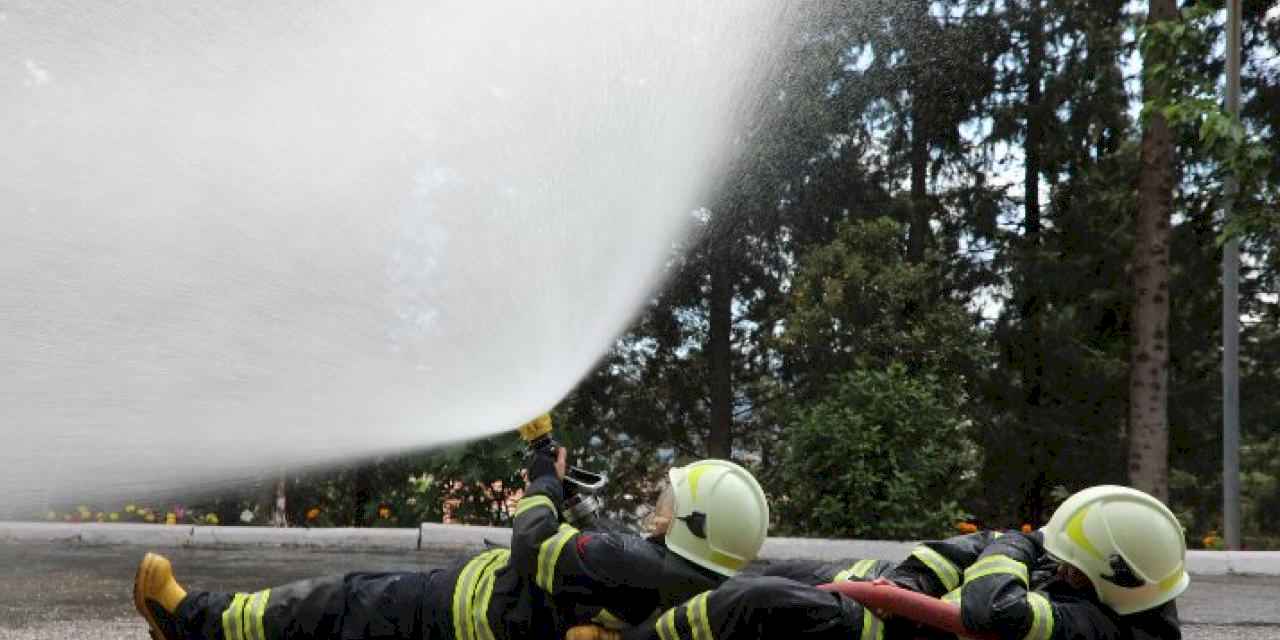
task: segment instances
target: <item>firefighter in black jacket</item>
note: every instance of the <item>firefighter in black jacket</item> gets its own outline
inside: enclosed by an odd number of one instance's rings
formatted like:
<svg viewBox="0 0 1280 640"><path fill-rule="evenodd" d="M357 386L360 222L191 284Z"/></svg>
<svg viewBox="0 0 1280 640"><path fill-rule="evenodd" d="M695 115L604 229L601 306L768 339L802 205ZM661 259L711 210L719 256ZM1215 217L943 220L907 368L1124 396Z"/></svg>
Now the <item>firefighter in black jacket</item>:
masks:
<svg viewBox="0 0 1280 640"><path fill-rule="evenodd" d="M528 470L528 486L515 511L511 549L488 550L450 569L419 573L351 574L308 580L253 593L186 592L175 580L168 560L148 553L135 576L134 600L154 639L273 640L312 638L381 638L445 640L515 640L563 637L571 626L591 621L613 627L641 624L651 616L714 587L754 559L767 534L768 510L763 492L749 472L727 461L705 460L672 470L658 511L669 510L662 539L610 532L579 531L560 522L565 456L562 448L557 459L533 455Z"/></svg>
<svg viewBox="0 0 1280 640"><path fill-rule="evenodd" d="M654 624L620 633L622 640L740 640L783 637L810 640L875 640L947 636L921 628L901 617L886 620L846 597L812 588L815 584L836 580L885 578L899 586L959 604L964 626L971 631L1017 640L1112 640L1177 639L1181 637L1174 599L1188 587L1183 530L1167 507L1145 493L1124 487L1097 486L1075 494L1057 509L1045 529L1028 534L983 532L923 544L898 565L864 559L836 572L837 566L812 563L786 563L763 570L764 576L741 576L664 613ZM615 640L618 635L596 629L593 638ZM576 630L576 639L590 637L585 631Z"/></svg>

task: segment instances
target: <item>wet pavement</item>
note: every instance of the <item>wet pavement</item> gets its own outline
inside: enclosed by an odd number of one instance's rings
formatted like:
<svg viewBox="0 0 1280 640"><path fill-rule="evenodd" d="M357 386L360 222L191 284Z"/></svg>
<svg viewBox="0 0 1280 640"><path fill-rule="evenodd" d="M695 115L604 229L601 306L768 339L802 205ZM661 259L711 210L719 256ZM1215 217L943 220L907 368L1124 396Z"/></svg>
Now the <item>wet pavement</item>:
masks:
<svg viewBox="0 0 1280 640"><path fill-rule="evenodd" d="M146 639L145 626L131 608L130 593L133 572L145 549L132 546L109 547L60 544L0 544L0 640ZM298 579L348 571L421 571L444 565L454 557L452 552L352 552L282 548L248 549L162 549L173 561L176 574L185 585L204 590L252 591ZM1196 577L1188 593L1179 600L1185 638L1196 640L1280 640L1280 577Z"/></svg>

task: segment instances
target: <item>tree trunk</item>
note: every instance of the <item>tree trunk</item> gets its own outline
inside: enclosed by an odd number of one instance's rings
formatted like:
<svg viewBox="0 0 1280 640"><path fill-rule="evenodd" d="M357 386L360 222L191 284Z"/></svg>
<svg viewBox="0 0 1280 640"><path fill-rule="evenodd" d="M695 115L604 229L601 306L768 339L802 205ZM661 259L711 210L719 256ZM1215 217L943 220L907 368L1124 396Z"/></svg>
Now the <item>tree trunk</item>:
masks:
<svg viewBox="0 0 1280 640"><path fill-rule="evenodd" d="M910 157L911 173L910 179L911 217L909 228L907 261L916 265L923 262L928 239L930 235L928 196L927 192L928 150L928 139L923 111L923 97L918 94L913 96Z"/></svg>
<svg viewBox="0 0 1280 640"><path fill-rule="evenodd" d="M1027 89L1024 177L1024 243L1027 261L1026 278L1024 282L1021 309L1026 347L1023 365L1025 400L1030 407L1040 405L1043 350L1042 346L1040 309L1041 305L1039 263L1040 236L1042 227L1039 198L1042 144L1044 127L1044 110L1041 105L1042 97L1042 68L1044 41L1039 0L1031 0L1028 17L1028 57L1025 70Z"/></svg>
<svg viewBox="0 0 1280 640"><path fill-rule="evenodd" d="M276 527L289 527L287 515L287 474L282 470L275 487L275 494L274 507L272 517L272 525Z"/></svg>
<svg viewBox="0 0 1280 640"><path fill-rule="evenodd" d="M711 238L710 263L710 285L708 350L710 369L711 422L707 450L710 457L729 459L732 445L732 382L731 349L732 305L733 290L730 240L726 234Z"/></svg>
<svg viewBox="0 0 1280 640"><path fill-rule="evenodd" d="M908 231L907 262L914 264L922 264L931 237L930 212L927 188L930 142L933 131L930 110L935 106L928 101L934 99L928 66L936 64L937 51L931 50L924 34L934 34L932 18L929 11L930 3L915 1L904 4L910 32L917 32L917 36L905 42L906 63L913 76L908 85L910 94L910 142L909 146L910 180L910 222Z"/></svg>
<svg viewBox="0 0 1280 640"><path fill-rule="evenodd" d="M1129 480L1131 485L1162 500L1168 499L1168 438L1167 409L1169 290L1169 241L1175 179L1172 133L1165 118L1158 113L1152 113L1143 132L1133 263L1135 302L1133 313L1133 345L1131 359L1129 417ZM1174 0L1150 0L1148 22L1178 19L1179 15ZM1143 101L1168 91L1144 74ZM1146 59L1144 69L1173 60Z"/></svg>
<svg viewBox="0 0 1280 640"><path fill-rule="evenodd" d="M1036 426L1040 421L1043 369L1043 351L1039 262L1041 238L1040 185L1041 159L1045 111L1042 107L1042 72L1044 53L1044 34L1039 0L1030 0L1026 17L1027 59L1024 70L1027 96L1025 107L1024 174L1024 276L1021 289L1019 309L1022 321L1022 374L1024 407L1023 421ZM1025 520L1038 524L1044 521L1044 506L1043 441L1036 435L1031 458L1037 477L1028 489L1035 494L1024 497Z"/></svg>
<svg viewBox="0 0 1280 640"><path fill-rule="evenodd" d="M354 470L351 512L349 512L349 526L356 527L366 526L365 515L365 506L372 500L373 490L373 461L366 461L359 464Z"/></svg>

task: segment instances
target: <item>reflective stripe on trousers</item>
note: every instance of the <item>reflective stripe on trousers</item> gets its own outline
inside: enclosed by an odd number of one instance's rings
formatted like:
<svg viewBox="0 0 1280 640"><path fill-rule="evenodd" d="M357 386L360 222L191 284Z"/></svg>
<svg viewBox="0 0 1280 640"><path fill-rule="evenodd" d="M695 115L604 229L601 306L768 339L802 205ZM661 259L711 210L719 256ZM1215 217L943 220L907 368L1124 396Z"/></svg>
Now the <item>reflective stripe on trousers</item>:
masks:
<svg viewBox="0 0 1280 640"><path fill-rule="evenodd" d="M659 618L655 625L661 640L714 640L709 621L706 602L711 592L707 591L693 597L684 604L669 610ZM681 633L681 627L687 629L687 633ZM682 620L684 625L677 625Z"/></svg>
<svg viewBox="0 0 1280 640"><path fill-rule="evenodd" d="M494 640L494 635L488 621L487 612L492 592L496 572L506 566L511 551L504 549L495 549L476 556L465 565L458 578L452 597L452 609L455 640Z"/></svg>
<svg viewBox="0 0 1280 640"><path fill-rule="evenodd" d="M263 619L270 593L269 589L251 594L243 593L235 594L230 605L222 614L221 619L223 633L226 640L266 640Z"/></svg>

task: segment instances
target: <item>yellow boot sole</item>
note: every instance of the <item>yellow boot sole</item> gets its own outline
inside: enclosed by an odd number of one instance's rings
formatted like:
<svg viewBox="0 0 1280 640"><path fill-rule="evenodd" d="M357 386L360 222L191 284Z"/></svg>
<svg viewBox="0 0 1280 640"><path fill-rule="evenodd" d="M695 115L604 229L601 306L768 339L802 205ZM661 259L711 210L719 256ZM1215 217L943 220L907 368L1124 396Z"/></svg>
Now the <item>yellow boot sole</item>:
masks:
<svg viewBox="0 0 1280 640"><path fill-rule="evenodd" d="M175 613L178 605L186 593L174 579L170 562L159 554L147 553L139 564L135 577L133 593L135 607L148 623L149 633L153 640L179 640L175 638L167 638L145 601L150 599L171 613Z"/></svg>

